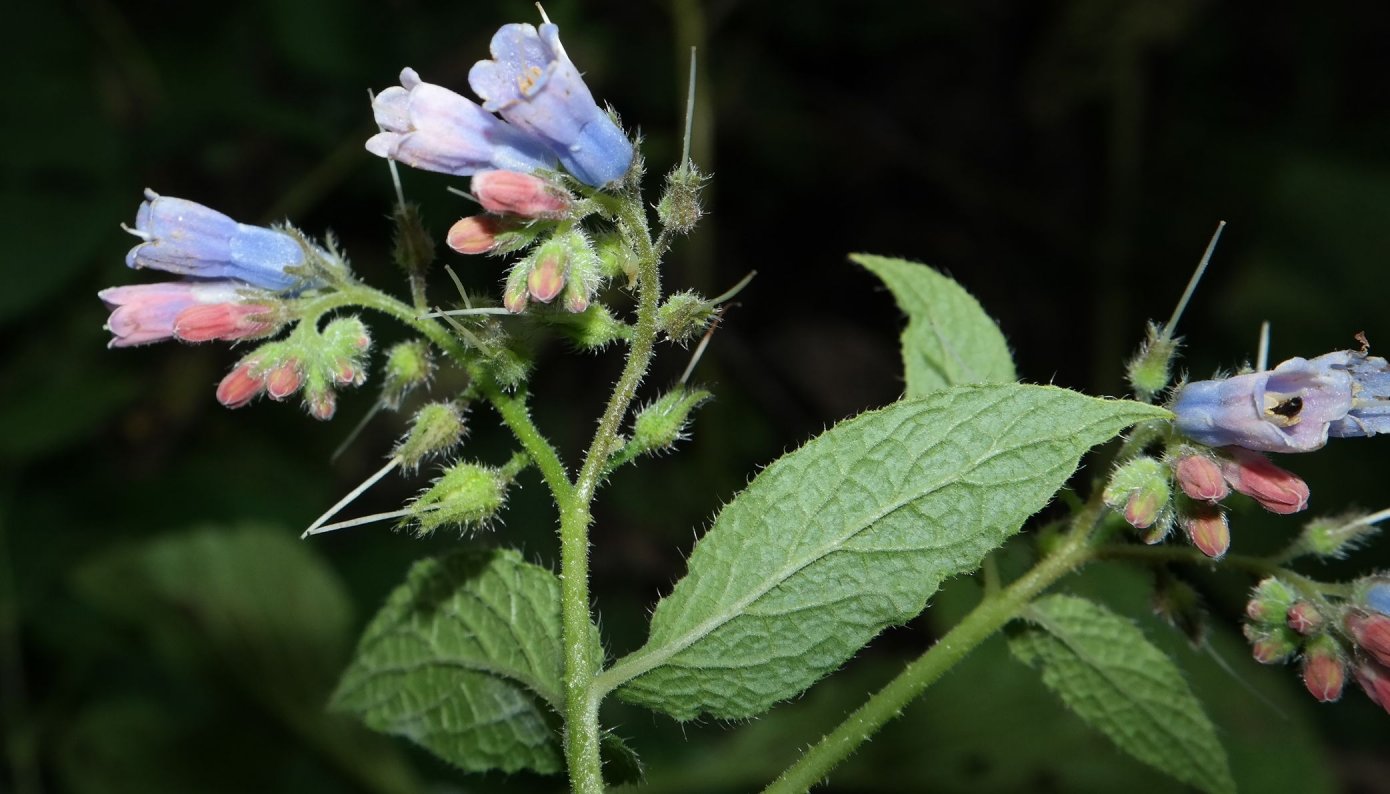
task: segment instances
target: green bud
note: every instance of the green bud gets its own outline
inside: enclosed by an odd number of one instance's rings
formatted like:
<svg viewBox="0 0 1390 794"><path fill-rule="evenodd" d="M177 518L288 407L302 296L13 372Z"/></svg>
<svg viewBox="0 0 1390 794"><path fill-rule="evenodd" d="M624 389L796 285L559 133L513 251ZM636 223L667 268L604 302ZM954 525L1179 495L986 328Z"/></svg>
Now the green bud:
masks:
<svg viewBox="0 0 1390 794"><path fill-rule="evenodd" d="M1252 596L1246 607L1246 616L1257 623L1275 626L1285 626L1287 613L1296 600L1296 595L1292 588L1277 578L1269 577L1259 583L1253 591Z"/></svg>
<svg viewBox="0 0 1390 794"><path fill-rule="evenodd" d="M1122 511L1127 522L1138 529L1148 529L1156 524L1168 505L1171 496L1169 468L1154 458L1142 456L1130 461L1115 470L1102 495L1103 500L1111 508Z"/></svg>
<svg viewBox="0 0 1390 794"><path fill-rule="evenodd" d="M1359 548L1379 531L1378 527L1366 519L1370 517L1366 513L1354 512L1337 516L1313 518L1305 526L1297 544L1298 551L1326 558L1342 559L1349 552Z"/></svg>
<svg viewBox="0 0 1390 794"><path fill-rule="evenodd" d="M464 421L458 406L450 402L437 402L425 405L415 414L411 431L397 447L395 455L401 459L404 468L413 469L428 457L445 452L460 443L465 429Z"/></svg>
<svg viewBox="0 0 1390 794"><path fill-rule="evenodd" d="M1171 380L1171 363L1178 349L1178 340L1162 338L1161 327L1151 322L1147 329L1146 339L1139 351L1127 366L1127 376L1136 396L1145 401L1150 401L1167 387Z"/></svg>
<svg viewBox="0 0 1390 794"><path fill-rule="evenodd" d="M1252 645L1252 656L1261 664L1273 664L1285 662L1298 651L1301 638L1285 625L1259 625L1246 623L1243 627L1245 635Z"/></svg>
<svg viewBox="0 0 1390 794"><path fill-rule="evenodd" d="M704 332L714 314L715 308L706 298L694 292L682 291L671 295L658 309L658 327L666 336L668 340L683 344L697 337Z"/></svg>
<svg viewBox="0 0 1390 794"><path fill-rule="evenodd" d="M367 352L370 348L370 337L364 323L356 316L335 318L326 325L322 333L326 348L325 352L335 358L355 358Z"/></svg>
<svg viewBox="0 0 1390 794"><path fill-rule="evenodd" d="M596 237L594 241L594 249L603 278L616 279L620 276L627 277L629 288L636 283L638 259L618 234L604 234Z"/></svg>
<svg viewBox="0 0 1390 794"><path fill-rule="evenodd" d="M700 192L706 179L694 165L688 163L675 169L668 175L666 191L657 206L657 215L662 225L671 231L680 234L688 233L700 219L703 213L700 201Z"/></svg>
<svg viewBox="0 0 1390 794"><path fill-rule="evenodd" d="M628 453L641 454L671 449L677 441L686 439L685 430L692 411L712 397L711 393L703 389L677 387L641 410L634 421L632 437L628 444Z"/></svg>
<svg viewBox="0 0 1390 794"><path fill-rule="evenodd" d="M393 250L393 260L409 275L422 275L435 259L435 242L420 217L418 204L399 204L393 211L393 220L395 227L395 236Z"/></svg>
<svg viewBox="0 0 1390 794"><path fill-rule="evenodd" d="M405 395L415 388L428 382L434 371L434 364L427 345L422 339L397 344L388 351L384 368L384 382L382 388L382 403L392 409L398 408Z"/></svg>
<svg viewBox="0 0 1390 794"><path fill-rule="evenodd" d="M410 514L407 521L415 523L417 534L422 536L430 534L440 527L451 524L467 529L483 525L491 519L504 503L508 481L495 469L471 463L455 463L443 472L428 490L409 505Z"/></svg>
<svg viewBox="0 0 1390 794"><path fill-rule="evenodd" d="M581 313L553 313L540 315L546 324L556 328L582 349L601 349L615 341L628 338L632 332L628 325L615 317L604 305L596 303Z"/></svg>

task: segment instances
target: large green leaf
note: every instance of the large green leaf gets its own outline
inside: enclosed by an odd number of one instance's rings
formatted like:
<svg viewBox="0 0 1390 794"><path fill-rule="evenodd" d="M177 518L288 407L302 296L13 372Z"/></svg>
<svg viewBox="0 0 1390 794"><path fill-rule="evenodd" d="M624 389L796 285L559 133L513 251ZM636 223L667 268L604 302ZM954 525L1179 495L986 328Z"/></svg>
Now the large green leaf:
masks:
<svg viewBox="0 0 1390 794"><path fill-rule="evenodd" d="M850 258L879 277L891 290L899 306L910 318L901 340L908 398L920 397L931 391L953 385L1012 382L1017 380L1011 353L1000 330L975 299L956 282L925 265L905 260L865 254L852 254Z"/></svg>
<svg viewBox="0 0 1390 794"><path fill-rule="evenodd" d="M1056 595L1037 600L1025 615L1036 627L1010 640L1013 652L1025 662L1041 670L1043 680L1079 717L1108 736L1120 749L1176 778L1210 792L1233 792L1235 787L1224 750L1211 723L1175 664L1144 637L1143 633L1125 619L1092 602L1074 596Z"/></svg>
<svg viewBox="0 0 1390 794"><path fill-rule="evenodd" d="M332 707L358 715L371 728L412 740L466 771L531 769L545 774L564 768L554 713L563 713L562 686L563 662L559 580L550 570L524 562L516 552L467 550L417 563L369 625L333 699Z"/></svg>
<svg viewBox="0 0 1390 794"><path fill-rule="evenodd" d="M974 569L985 554L1005 541L1066 482L1084 451L1135 422L1167 415L1165 410L1132 402L1097 399L1054 387L1011 385L951 387L920 400L899 403L845 422L771 465L723 511L689 558L689 573L655 609L648 643L605 674L603 684L624 683L620 696L686 720L702 712L725 718L749 717L797 693L839 665L880 630L913 617L944 578Z"/></svg>

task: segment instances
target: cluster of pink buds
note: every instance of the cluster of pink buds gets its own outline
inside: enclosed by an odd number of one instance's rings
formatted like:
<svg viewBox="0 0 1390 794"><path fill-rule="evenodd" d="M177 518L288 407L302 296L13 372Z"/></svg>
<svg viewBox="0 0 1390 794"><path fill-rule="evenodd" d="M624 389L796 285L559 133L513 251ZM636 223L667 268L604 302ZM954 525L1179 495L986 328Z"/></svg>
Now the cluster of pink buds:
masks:
<svg viewBox="0 0 1390 794"><path fill-rule="evenodd" d="M1266 579L1256 587L1246 608L1245 634L1252 644L1252 655L1260 663L1271 664L1299 659L1305 688L1318 700L1326 703L1340 699L1349 671L1371 700L1390 713L1390 578L1374 575L1354 584L1350 599L1334 602L1319 592L1304 596L1277 578Z"/></svg>
<svg viewBox="0 0 1390 794"><path fill-rule="evenodd" d="M1105 491L1104 499L1112 508L1122 511L1126 521L1136 528L1146 530L1145 542L1155 543L1163 539L1176 522L1194 545L1209 557L1219 558L1228 551L1230 544L1229 522L1221 503L1233 490L1252 498L1265 509L1280 514L1298 513L1307 507L1310 489L1299 477L1274 464L1261 454L1236 447L1208 451L1182 447L1164 463L1146 456L1139 457L1116 469ZM1173 483L1177 485L1178 494L1174 495Z"/></svg>
<svg viewBox="0 0 1390 794"><path fill-rule="evenodd" d="M360 385L365 379L365 357L370 347L370 338L363 323L355 317L333 319L321 332L308 323L302 323L287 339L263 345L243 358L218 386L217 399L228 408L241 408L263 394L277 401L283 401L302 389L305 406L310 414L321 421L331 419L336 409L336 390L342 387Z"/></svg>

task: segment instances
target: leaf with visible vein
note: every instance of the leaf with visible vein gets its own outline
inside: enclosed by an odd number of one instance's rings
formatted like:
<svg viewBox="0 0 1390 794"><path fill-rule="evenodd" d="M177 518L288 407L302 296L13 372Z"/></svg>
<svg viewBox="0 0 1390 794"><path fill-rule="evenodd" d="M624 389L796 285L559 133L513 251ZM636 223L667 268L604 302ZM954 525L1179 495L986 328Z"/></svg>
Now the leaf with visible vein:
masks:
<svg viewBox="0 0 1390 794"><path fill-rule="evenodd" d="M1011 650L1024 662L1041 670L1044 683L1061 697L1064 703L1086 722L1109 737L1121 750L1177 779L1216 794L1236 791L1224 750L1211 723L1174 662L1152 645L1132 623L1092 602L1073 596L1053 595L1035 601L1024 616L1037 626L1010 640Z"/></svg>
<svg viewBox="0 0 1390 794"><path fill-rule="evenodd" d="M417 563L367 628L352 663L340 682L331 706L356 714L371 728L410 739L467 771L530 769L549 774L563 769L554 713L562 713L562 654L559 580L551 571L522 561L516 552L467 550Z"/></svg>
<svg viewBox="0 0 1390 794"><path fill-rule="evenodd" d="M850 259L874 273L888 286L900 308L910 319L901 339L908 398L921 397L931 391L953 385L1014 382L1017 377L1009 348L997 325L985 312L976 299L955 281L922 264L900 259L864 254L851 254Z"/></svg>
<svg viewBox="0 0 1390 794"><path fill-rule="evenodd" d="M619 696L687 720L703 712L725 718L748 717L796 694L837 667L879 631L917 615L943 578L975 569L983 556L1013 534L1067 481L1085 450L1136 422L1170 415L1165 410L1133 402L1098 399L1054 387L1009 384L954 387L866 414L839 425L768 467L721 512L690 557L688 574L655 609L648 643L602 676L603 686L623 684Z"/></svg>

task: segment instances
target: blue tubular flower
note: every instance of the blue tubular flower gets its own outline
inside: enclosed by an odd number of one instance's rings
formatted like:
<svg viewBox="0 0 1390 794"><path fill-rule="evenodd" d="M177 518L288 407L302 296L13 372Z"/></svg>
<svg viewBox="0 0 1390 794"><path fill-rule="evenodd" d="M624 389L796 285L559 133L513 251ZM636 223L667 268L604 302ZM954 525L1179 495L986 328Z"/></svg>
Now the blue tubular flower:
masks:
<svg viewBox="0 0 1390 794"><path fill-rule="evenodd" d="M608 114L597 106L591 93L558 39L558 26L546 22L538 30L530 24L506 24L493 36L490 47L493 60L478 61L472 68L468 79L474 92L484 99L483 108L498 113L511 123L545 140L568 172L586 184L598 187L624 176L633 160L633 145Z"/></svg>
<svg viewBox="0 0 1390 794"><path fill-rule="evenodd" d="M300 279L286 272L285 268L304 264L305 253L300 243L288 234L261 227L240 224L220 212L187 200L161 196L147 189L145 193L147 199L139 208L135 227L125 230L143 240L128 252L125 263L132 268L150 268L200 278L231 278L270 290L281 291L294 286Z"/></svg>
<svg viewBox="0 0 1390 794"><path fill-rule="evenodd" d="M546 142L497 118L470 100L439 85L423 82L413 69L407 68L400 73L401 85L386 89L373 100L374 117L384 131L366 141L366 149L373 154L425 170L464 176L487 170L533 171L540 168L554 168L556 159Z"/></svg>
<svg viewBox="0 0 1390 794"><path fill-rule="evenodd" d="M1338 351L1312 359L1294 358L1282 363L1272 370L1222 379L1191 382L1181 387L1172 406L1177 431L1208 446L1234 446L1265 452L1305 452L1321 448L1329 437L1363 437L1390 432L1390 367L1385 359L1354 351Z"/></svg>

